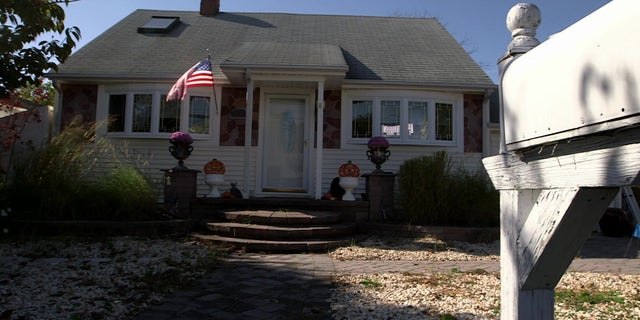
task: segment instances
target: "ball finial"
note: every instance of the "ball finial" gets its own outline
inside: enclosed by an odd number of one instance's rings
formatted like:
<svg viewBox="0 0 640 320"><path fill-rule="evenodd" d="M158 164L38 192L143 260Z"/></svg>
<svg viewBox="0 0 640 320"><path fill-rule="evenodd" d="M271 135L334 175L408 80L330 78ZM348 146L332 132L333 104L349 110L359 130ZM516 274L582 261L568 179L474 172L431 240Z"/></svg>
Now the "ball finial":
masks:
<svg viewBox="0 0 640 320"><path fill-rule="evenodd" d="M512 35L512 37L523 35L536 36L536 30L541 22L541 14L539 9L536 5L529 3L518 3L510 9L507 15L506 24Z"/></svg>
<svg viewBox="0 0 640 320"><path fill-rule="evenodd" d="M537 29L541 22L541 14L539 8L535 5L531 3L518 3L509 10L506 20L506 25L511 33L513 39L509 47L509 51L511 51L517 47L526 51L536 46L540 43L535 37Z"/></svg>

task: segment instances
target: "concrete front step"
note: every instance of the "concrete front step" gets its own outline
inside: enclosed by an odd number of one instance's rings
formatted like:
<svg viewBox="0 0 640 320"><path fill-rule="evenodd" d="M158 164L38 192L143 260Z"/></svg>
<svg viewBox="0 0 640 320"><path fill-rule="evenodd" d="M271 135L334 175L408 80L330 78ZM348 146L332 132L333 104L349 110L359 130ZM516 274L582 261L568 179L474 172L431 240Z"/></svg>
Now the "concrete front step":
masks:
<svg viewBox="0 0 640 320"><path fill-rule="evenodd" d="M221 244L233 246L237 249L249 252L324 252L340 247L347 246L360 240L357 236L351 237L345 237L338 239L326 240L310 239L312 240L289 241L259 240L255 239L246 239L227 237L216 235L193 234L193 239L207 244Z"/></svg>
<svg viewBox="0 0 640 320"><path fill-rule="evenodd" d="M369 212L369 201L362 201L318 200L306 198L285 198L281 197L261 198L228 199L222 198L198 198L191 202L191 211L192 217L198 219L219 218L218 212L225 211L258 210L281 211L308 211L319 212L326 211L340 213L342 220L357 221L366 220Z"/></svg>
<svg viewBox="0 0 640 320"><path fill-rule="evenodd" d="M231 222L251 224L278 226L297 225L325 225L339 223L341 220L341 213L325 211L279 211L257 210L243 210L239 211L223 211L223 219Z"/></svg>
<svg viewBox="0 0 640 320"><path fill-rule="evenodd" d="M334 238L354 234L357 230L357 224L348 222L328 225L281 226L251 224L232 222L209 222L206 227L215 234L223 236L248 239L271 240L276 240L280 241L285 240L322 239Z"/></svg>

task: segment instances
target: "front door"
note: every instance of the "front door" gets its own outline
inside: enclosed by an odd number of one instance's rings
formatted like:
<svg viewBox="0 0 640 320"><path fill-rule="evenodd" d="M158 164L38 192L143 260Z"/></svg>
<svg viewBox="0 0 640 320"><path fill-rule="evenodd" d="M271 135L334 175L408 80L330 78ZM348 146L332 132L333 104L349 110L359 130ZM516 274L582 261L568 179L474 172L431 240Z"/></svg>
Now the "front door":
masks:
<svg viewBox="0 0 640 320"><path fill-rule="evenodd" d="M307 100L303 97L292 97L274 95L267 96L264 117L262 159L262 193L308 193L308 150L307 146L308 142L308 113Z"/></svg>

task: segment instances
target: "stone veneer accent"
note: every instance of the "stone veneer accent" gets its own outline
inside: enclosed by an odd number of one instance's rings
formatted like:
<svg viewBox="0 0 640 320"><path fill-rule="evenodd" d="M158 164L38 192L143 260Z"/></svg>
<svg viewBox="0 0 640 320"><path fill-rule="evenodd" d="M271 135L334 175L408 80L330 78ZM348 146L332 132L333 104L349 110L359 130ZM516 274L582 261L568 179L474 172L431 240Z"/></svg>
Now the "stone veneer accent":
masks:
<svg viewBox="0 0 640 320"><path fill-rule="evenodd" d="M340 138L341 132L340 128L341 122L341 90L334 90L332 91L324 91L324 97L325 103L323 129L323 147L326 149L330 148L339 149L341 140Z"/></svg>
<svg viewBox="0 0 640 320"><path fill-rule="evenodd" d="M62 100L61 124L61 130L65 128L76 116L82 117L82 122L88 124L96 122L97 99L98 89L98 85L61 85L63 102Z"/></svg>
<svg viewBox="0 0 640 320"><path fill-rule="evenodd" d="M244 146L245 138L245 116L238 117L237 111L242 115L241 110L246 110L246 88L223 88L221 101L220 142L220 146ZM259 88L254 89L254 99L252 125L252 146L258 146L259 112Z"/></svg>
<svg viewBox="0 0 640 320"><path fill-rule="evenodd" d="M464 95L464 152L483 152L483 105L484 97L481 95Z"/></svg>

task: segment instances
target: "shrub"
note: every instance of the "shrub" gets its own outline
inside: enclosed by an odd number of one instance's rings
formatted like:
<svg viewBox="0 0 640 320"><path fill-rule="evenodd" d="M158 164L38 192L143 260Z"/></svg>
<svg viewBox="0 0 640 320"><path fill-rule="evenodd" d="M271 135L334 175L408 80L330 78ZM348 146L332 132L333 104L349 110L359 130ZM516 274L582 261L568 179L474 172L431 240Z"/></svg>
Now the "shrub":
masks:
<svg viewBox="0 0 640 320"><path fill-rule="evenodd" d="M499 192L495 190L486 175L482 172L478 172L470 173L462 170L453 174L451 181L450 190L447 194L448 196L450 215L454 220L454 225L481 226L499 226Z"/></svg>
<svg viewBox="0 0 640 320"><path fill-rule="evenodd" d="M107 174L98 178L96 182L90 183L88 187L81 192L76 204L76 213L74 218L86 220L145 220L152 219L156 212L156 202L152 187L142 174L135 168L129 165L124 165L113 169L113 170Z"/></svg>
<svg viewBox="0 0 640 320"><path fill-rule="evenodd" d="M70 203L77 199L79 191L87 188L86 174L93 169L92 162L89 156L92 152L86 149L87 142L92 141L94 137L91 132L77 127L70 127L52 140L49 144L40 149L25 155L21 158L14 162L12 174L5 188L11 206L19 212L32 218L59 218L68 214Z"/></svg>
<svg viewBox="0 0 640 320"><path fill-rule="evenodd" d="M431 156L421 157L407 160L401 165L399 175L399 194L401 209L407 222L415 224L438 225L476 226L497 226L499 222L499 194L492 186L485 175L480 172L470 173L463 170L454 171L449 156L442 150Z"/></svg>
<svg viewBox="0 0 640 320"><path fill-rule="evenodd" d="M73 220L141 220L150 218L155 214L156 204L153 190L149 182L133 165L116 163L111 171L103 175L95 175L96 152L114 149L95 138L95 127L87 129L81 126L70 126L43 148L29 154L14 164L11 177L2 190L1 199L7 199L5 206L11 207L19 218L28 219Z"/></svg>
<svg viewBox="0 0 640 320"><path fill-rule="evenodd" d="M448 158L444 152L439 152L430 157L421 157L407 160L401 165L399 175L399 181L400 197L404 212L410 222L432 224L444 218L439 215L448 213L448 206L446 194L450 170L451 166Z"/></svg>

